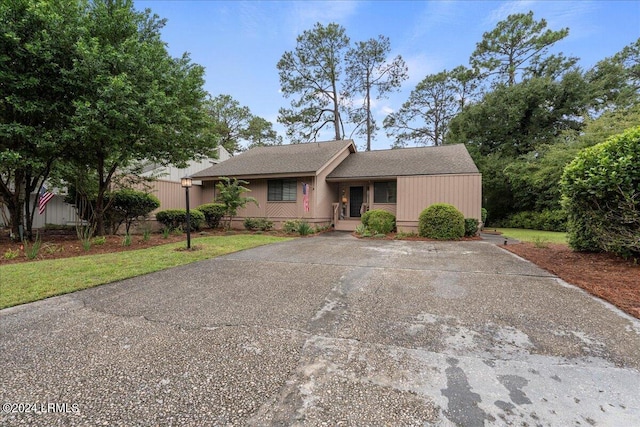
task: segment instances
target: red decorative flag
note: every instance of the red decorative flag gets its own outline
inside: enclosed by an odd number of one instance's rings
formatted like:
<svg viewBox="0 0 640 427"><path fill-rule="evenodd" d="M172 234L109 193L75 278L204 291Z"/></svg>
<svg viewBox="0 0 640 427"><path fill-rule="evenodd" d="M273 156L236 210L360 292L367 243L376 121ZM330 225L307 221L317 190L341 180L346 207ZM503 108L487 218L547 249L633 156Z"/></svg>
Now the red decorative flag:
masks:
<svg viewBox="0 0 640 427"><path fill-rule="evenodd" d="M40 215L42 215L45 211L47 203L54 197L54 193L48 192L45 185L43 185L39 194L38 210Z"/></svg>

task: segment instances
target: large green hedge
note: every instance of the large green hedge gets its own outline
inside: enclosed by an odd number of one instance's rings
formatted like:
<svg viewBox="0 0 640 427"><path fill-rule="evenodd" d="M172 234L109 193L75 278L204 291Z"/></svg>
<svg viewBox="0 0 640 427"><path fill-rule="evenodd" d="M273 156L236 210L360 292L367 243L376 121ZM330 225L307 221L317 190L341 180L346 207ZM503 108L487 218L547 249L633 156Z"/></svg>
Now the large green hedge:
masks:
<svg viewBox="0 0 640 427"><path fill-rule="evenodd" d="M496 227L515 228L530 229L534 230L551 231L563 232L567 231L567 215L565 211L561 209L557 210L548 210L536 211L524 211L513 214L505 219L496 221L491 225Z"/></svg>
<svg viewBox="0 0 640 427"><path fill-rule="evenodd" d="M436 203L423 210L419 216L418 232L420 236L441 240L455 240L463 237L465 233L465 219L463 214L456 208L450 204L440 203Z"/></svg>
<svg viewBox="0 0 640 427"><path fill-rule="evenodd" d="M162 224L168 229L173 230L181 228L186 231L186 209L170 209L162 211L156 213L156 220ZM205 217L203 213L196 209L190 209L190 224L192 230L199 230L204 222L205 221Z"/></svg>
<svg viewBox="0 0 640 427"><path fill-rule="evenodd" d="M105 218L107 225L111 227L111 231L114 235L124 222L126 234L129 234L131 225L140 218L145 218L154 210L160 207L160 202L156 196L144 192L131 189L122 189L105 194L105 204L107 207L105 211Z"/></svg>
<svg viewBox="0 0 640 427"><path fill-rule="evenodd" d="M640 126L630 129L601 143L581 151L565 169L561 183L564 207L568 215L568 241L573 249L581 251L606 251L627 257L640 255Z"/></svg>
<svg viewBox="0 0 640 427"><path fill-rule="evenodd" d="M204 218L209 228L219 228L220 222L226 211L226 205L219 203L207 203L209 204L204 204L197 207L197 210L204 214Z"/></svg>
<svg viewBox="0 0 640 427"><path fill-rule="evenodd" d="M391 213L381 209L375 209L366 212L362 215L361 220L362 224L371 232L374 234L386 234L392 232L395 228L396 217Z"/></svg>

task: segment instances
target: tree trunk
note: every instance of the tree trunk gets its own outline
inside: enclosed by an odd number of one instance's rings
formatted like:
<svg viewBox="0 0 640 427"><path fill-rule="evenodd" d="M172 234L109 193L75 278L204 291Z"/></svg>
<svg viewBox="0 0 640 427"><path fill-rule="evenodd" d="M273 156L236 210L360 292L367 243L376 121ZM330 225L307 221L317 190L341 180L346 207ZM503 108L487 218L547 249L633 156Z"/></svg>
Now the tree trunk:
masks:
<svg viewBox="0 0 640 427"><path fill-rule="evenodd" d="M367 70L366 81L366 91L367 113L367 124L366 122L367 130L366 128L367 135L367 140L366 151L371 151L371 135L372 131L371 116L371 112L370 91L371 87L369 70Z"/></svg>
<svg viewBox="0 0 640 427"><path fill-rule="evenodd" d="M13 193L8 195L6 202L11 220L11 234L13 239L23 239L24 235L24 197L25 185L24 181L25 177L23 171L16 171L15 180L15 187Z"/></svg>
<svg viewBox="0 0 640 427"><path fill-rule="evenodd" d="M339 105L339 101L335 78L332 82L332 87L334 95L333 99L334 103L334 116L335 140L341 140L342 138L340 130L340 125L341 121L340 118Z"/></svg>

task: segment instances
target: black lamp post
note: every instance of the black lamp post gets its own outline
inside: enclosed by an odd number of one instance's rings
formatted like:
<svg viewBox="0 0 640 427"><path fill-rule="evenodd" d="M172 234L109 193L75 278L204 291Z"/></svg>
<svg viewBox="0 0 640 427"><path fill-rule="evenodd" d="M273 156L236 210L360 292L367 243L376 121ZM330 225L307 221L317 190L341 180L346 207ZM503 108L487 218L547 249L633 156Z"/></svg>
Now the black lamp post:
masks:
<svg viewBox="0 0 640 427"><path fill-rule="evenodd" d="M192 179L189 177L185 177L181 179L181 187L185 188L186 196L186 215L187 237L187 249L191 249L190 226L190 217L189 194L189 189L192 185Z"/></svg>

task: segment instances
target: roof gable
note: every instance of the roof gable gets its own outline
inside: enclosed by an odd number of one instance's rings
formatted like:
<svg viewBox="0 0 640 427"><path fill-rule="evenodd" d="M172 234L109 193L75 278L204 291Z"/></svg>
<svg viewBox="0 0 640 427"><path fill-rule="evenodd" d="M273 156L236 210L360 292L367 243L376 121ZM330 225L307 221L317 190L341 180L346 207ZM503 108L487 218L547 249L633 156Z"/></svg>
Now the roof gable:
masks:
<svg viewBox="0 0 640 427"><path fill-rule="evenodd" d="M466 148L463 144L413 148L382 150L355 153L346 158L336 169L328 175L327 179L371 178L380 177L420 175L480 173L477 168Z"/></svg>
<svg viewBox="0 0 640 427"><path fill-rule="evenodd" d="M212 178L224 176L237 177L259 175L286 175L315 174L339 153L346 149L355 152L355 146L352 140L333 141L258 147L248 150L218 164L192 175L193 178Z"/></svg>

